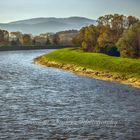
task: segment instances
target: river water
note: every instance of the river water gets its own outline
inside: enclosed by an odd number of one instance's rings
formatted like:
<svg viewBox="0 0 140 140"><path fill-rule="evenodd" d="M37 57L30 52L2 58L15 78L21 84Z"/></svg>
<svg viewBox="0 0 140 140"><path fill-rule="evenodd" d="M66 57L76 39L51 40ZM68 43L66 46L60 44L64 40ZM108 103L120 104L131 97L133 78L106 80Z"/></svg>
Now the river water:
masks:
<svg viewBox="0 0 140 140"><path fill-rule="evenodd" d="M51 68L46 68L32 63L33 58L53 50L35 50L31 51L18 51L0 52L0 140L66 140L140 140L140 89L130 87L130 86L104 81L94 79L76 75L72 73L57 69Z"/></svg>

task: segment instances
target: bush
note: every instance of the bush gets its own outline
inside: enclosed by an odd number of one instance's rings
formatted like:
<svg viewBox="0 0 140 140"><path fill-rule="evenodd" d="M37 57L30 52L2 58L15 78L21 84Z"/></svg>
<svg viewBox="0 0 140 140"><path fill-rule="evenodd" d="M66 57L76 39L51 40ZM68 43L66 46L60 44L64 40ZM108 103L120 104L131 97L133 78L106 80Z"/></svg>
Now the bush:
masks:
<svg viewBox="0 0 140 140"><path fill-rule="evenodd" d="M120 54L118 50L115 46L106 46L100 49L101 54L102 53L104 53L111 56L115 56L119 57L120 55Z"/></svg>

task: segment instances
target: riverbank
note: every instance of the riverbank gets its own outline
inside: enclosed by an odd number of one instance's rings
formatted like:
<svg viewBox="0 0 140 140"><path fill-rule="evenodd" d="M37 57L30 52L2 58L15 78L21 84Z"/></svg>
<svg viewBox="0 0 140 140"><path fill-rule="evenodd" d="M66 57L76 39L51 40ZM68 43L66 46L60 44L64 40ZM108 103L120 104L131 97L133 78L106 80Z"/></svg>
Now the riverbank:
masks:
<svg viewBox="0 0 140 140"><path fill-rule="evenodd" d="M86 53L81 51L77 49L73 49L67 48L68 49L63 49L57 50L46 55L44 55L34 59L34 63L49 67L53 67L62 69L70 71L80 75L91 77L102 80L105 80L117 82L129 85L140 88L140 61L136 59L121 58L117 57L108 56L104 54L92 53Z"/></svg>
<svg viewBox="0 0 140 140"><path fill-rule="evenodd" d="M41 45L43 46L39 45L41 46L31 45L29 46L0 46L0 51L9 51L24 50L33 50L48 49L57 49L68 48L69 46L69 48L74 46L66 45Z"/></svg>

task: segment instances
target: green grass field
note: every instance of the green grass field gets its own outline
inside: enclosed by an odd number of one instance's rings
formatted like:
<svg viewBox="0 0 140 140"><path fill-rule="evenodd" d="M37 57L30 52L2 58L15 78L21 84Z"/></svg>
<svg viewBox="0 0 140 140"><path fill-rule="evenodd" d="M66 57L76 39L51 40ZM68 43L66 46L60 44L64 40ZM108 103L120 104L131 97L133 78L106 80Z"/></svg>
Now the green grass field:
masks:
<svg viewBox="0 0 140 140"><path fill-rule="evenodd" d="M94 70L98 70L102 71L109 72L117 74L121 74L123 76L131 78L132 77L140 78L140 60L136 59L114 57L99 53L90 53L82 52L82 51L78 49L67 48L65 49L60 49L43 56L43 59L52 60L58 62L60 62L66 64L73 64L79 66L86 67L84 68L89 68Z"/></svg>

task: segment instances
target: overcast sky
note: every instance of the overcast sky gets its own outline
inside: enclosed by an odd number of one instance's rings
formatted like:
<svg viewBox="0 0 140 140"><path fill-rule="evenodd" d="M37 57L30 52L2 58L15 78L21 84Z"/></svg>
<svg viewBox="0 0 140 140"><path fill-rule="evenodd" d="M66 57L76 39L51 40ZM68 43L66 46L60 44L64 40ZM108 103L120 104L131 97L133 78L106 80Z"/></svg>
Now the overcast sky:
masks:
<svg viewBox="0 0 140 140"><path fill-rule="evenodd" d="M115 13L123 14L128 15L133 15L139 18L140 18L140 0L0 0L0 21L1 23L13 21L38 17L61 17L80 16L85 17L93 19L97 19L98 17L106 14Z"/></svg>

